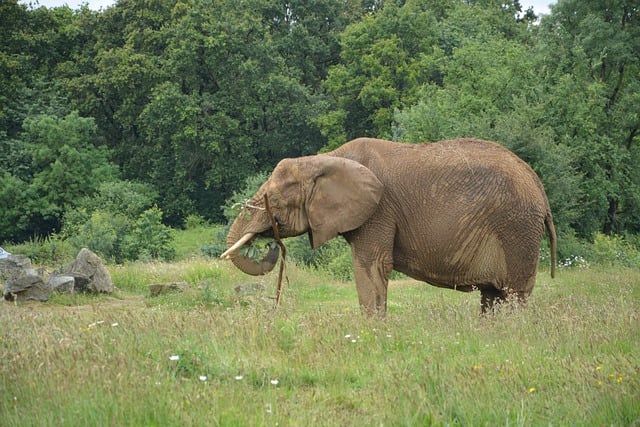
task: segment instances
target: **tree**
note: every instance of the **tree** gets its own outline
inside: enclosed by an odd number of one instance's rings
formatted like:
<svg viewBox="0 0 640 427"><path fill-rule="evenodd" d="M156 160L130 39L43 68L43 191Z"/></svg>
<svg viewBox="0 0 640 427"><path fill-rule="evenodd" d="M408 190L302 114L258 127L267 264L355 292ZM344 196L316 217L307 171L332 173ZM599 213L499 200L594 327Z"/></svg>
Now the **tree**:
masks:
<svg viewBox="0 0 640 427"><path fill-rule="evenodd" d="M497 141L513 151L533 167L544 183L552 209L556 226L559 231L568 230L578 216L577 210L580 181L572 160L572 152L564 147L556 145L553 130L544 120L545 112L540 96L542 90L537 79L535 56L528 54L532 49L528 44L513 40L505 40L502 35L498 34L492 39L483 34L478 36L486 39L481 42L467 40L463 47L454 49L451 56L442 68L443 72L442 83L429 85L424 88L419 103L397 112L395 117L394 138L410 142L433 141L461 137L475 137Z"/></svg>
<svg viewBox="0 0 640 427"><path fill-rule="evenodd" d="M428 71L420 62L421 55L431 53L435 42L434 21L430 14L412 2L401 7L390 1L377 13L365 16L361 21L347 28L342 37L342 62L330 69L324 85L333 103L331 111L320 118L319 122L329 139L328 149L334 148L347 140L360 136L388 136L394 110L407 102L412 102L417 86L429 80Z"/></svg>
<svg viewBox="0 0 640 427"><path fill-rule="evenodd" d="M164 176L151 176L153 182L166 184L158 187L167 190L161 206L173 223L178 222L188 214L197 212L208 218L221 219L220 205L245 177L259 170L270 168L281 158L297 156L317 151L323 142L318 131L311 127L308 118L313 115L310 90L298 81L298 71L288 67L274 43L268 26L260 13L262 3L245 4L223 1L216 3L215 9L200 1L193 1L186 7L175 7L171 24L165 28L166 48L162 70L172 81L155 85L150 98L136 122L143 135L142 145L161 155L148 156L151 170Z"/></svg>
<svg viewBox="0 0 640 427"><path fill-rule="evenodd" d="M117 168L109 162L108 152L102 147L94 146L96 127L92 119L82 118L75 111L63 118L45 115L30 117L23 124L24 130L16 140L4 141L0 148L0 169L5 170L2 180L3 185L0 189L0 199L4 200L6 208L3 214L3 221L14 226L3 229L0 239L14 238L22 239L34 236L43 236L60 229L63 213L77 204L80 199L94 193L102 182L115 179L117 175Z"/></svg>
<svg viewBox="0 0 640 427"><path fill-rule="evenodd" d="M41 8L29 11L25 5L18 4L16 0L0 2L0 80L0 132L13 139L21 130L22 123L27 116L41 114L65 115L71 110L66 106L67 100L57 89L56 70L69 59L68 55L74 49L73 12L67 7L53 9Z"/></svg>
<svg viewBox="0 0 640 427"><path fill-rule="evenodd" d="M640 159L639 136L640 124L640 9L635 1L625 0L610 2L594 0L579 1L561 0L552 9L552 14L542 22L540 38L546 52L542 70L549 84L546 109L550 123L555 130L559 141L573 149L580 170L584 175L583 214L574 225L581 235L588 235L598 230L608 234L625 230L636 232L640 229L640 180L636 167Z"/></svg>
<svg viewBox="0 0 640 427"><path fill-rule="evenodd" d="M385 2L382 9L347 28L342 37L342 62L330 69L324 85L332 103L328 113L320 117L319 122L329 139L328 148L333 148L347 140L360 136L389 137L395 110L413 105L430 90L423 88L443 86L443 75L453 70L444 69L450 57L459 49L473 49L465 44L475 45L477 49L482 49L483 44L497 39L501 41L508 37L517 39L525 37L527 27L518 22L514 13L522 10L517 2L477 1L472 2L415 0L404 2Z"/></svg>
<svg viewBox="0 0 640 427"><path fill-rule="evenodd" d="M248 2L185 0L150 0L142 2L120 1L97 19L93 31L82 25L83 31L92 31L95 49L91 74L69 78L68 86L78 89L75 95L84 99L85 113L96 116L100 135L105 138L125 178L152 183L160 192L159 206L170 224L179 225L188 214L197 213L209 219L221 219L220 205L246 177L257 171L272 168L280 158L314 153L326 142L311 119L319 113L314 90L303 82L316 83L327 55L331 55L330 36L321 32L292 34L299 29L313 27L315 18L307 20L307 14L325 16L342 3L337 1L324 13L319 4L282 6L289 3L270 0L256 0ZM289 49L293 37L314 55L300 62L304 54ZM299 21L290 22L287 30L281 23L281 13L294 10ZM83 16L79 23L93 19Z"/></svg>

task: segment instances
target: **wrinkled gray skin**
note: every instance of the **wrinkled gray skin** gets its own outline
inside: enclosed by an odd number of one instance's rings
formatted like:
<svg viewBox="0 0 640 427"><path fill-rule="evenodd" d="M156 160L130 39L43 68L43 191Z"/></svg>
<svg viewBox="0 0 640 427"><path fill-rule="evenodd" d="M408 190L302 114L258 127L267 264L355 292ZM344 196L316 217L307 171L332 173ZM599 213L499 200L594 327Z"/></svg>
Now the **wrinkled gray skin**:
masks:
<svg viewBox="0 0 640 427"><path fill-rule="evenodd" d="M239 248L231 248L244 236L250 242L257 236L273 236L272 226L264 207L263 194L267 193L282 238L308 233L313 249L341 234L351 246L356 285L360 304L366 313L383 315L386 311L388 279L392 269L433 285L466 292L480 289L483 312L493 308L495 304L511 294L524 303L535 283L541 242L546 228L550 237L552 260L551 275L554 276L556 237L547 197L540 181L532 169L514 154L497 144L483 140L461 139L428 144L407 144L363 138L352 141L329 153L281 161L232 225L227 238L228 251L222 256L231 258L237 267L249 274L266 274L277 262L277 249L272 250L264 260L257 262L239 254Z"/></svg>

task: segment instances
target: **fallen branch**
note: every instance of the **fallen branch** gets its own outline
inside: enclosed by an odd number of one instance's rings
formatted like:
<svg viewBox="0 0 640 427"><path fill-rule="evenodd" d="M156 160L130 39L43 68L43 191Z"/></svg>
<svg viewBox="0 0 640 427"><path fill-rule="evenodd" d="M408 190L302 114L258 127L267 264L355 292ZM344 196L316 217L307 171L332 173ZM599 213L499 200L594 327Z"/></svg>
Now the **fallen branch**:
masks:
<svg viewBox="0 0 640 427"><path fill-rule="evenodd" d="M268 195L265 193L264 197L265 207L267 213L270 219L274 235L274 238L279 247L281 251L281 259L279 271L277 288L276 297L274 308L277 308L279 304L282 290L282 279L284 274L286 257L286 249L284 244L280 238L277 223L274 216L269 203ZM287 280L287 285L288 283L288 277Z"/></svg>

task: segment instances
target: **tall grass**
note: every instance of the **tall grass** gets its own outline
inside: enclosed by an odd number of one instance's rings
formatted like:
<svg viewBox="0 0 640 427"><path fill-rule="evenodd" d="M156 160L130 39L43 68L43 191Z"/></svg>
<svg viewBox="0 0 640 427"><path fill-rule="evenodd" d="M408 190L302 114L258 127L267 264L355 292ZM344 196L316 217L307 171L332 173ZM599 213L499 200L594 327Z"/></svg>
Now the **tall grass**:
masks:
<svg viewBox="0 0 640 427"><path fill-rule="evenodd" d="M78 298L72 306L56 303L0 304L0 424L9 426L112 425L341 425L632 425L640 422L640 270L620 269L561 270L553 282L542 273L527 309L512 308L489 317L479 317L479 295L442 290L409 280L394 281L389 288L389 314L385 320L361 316L353 283L332 282L327 276L288 265L288 281L280 308L272 310L275 274L260 279L268 289L263 295L241 299L232 288L249 280L226 264L195 258L175 264L155 263L110 267L119 297ZM186 280L192 291L155 298L147 297L146 285L154 281Z"/></svg>

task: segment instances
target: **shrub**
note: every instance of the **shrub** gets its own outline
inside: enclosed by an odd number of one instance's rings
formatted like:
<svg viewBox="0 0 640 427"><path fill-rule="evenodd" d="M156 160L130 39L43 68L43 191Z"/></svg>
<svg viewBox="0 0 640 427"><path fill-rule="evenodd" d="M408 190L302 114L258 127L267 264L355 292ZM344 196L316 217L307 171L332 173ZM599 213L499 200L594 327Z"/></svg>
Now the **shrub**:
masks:
<svg viewBox="0 0 640 427"><path fill-rule="evenodd" d="M346 281L353 279L353 271L350 247L344 239L340 238L336 238L327 242L315 250L311 249L307 235L291 239L287 243L288 254L291 258L303 264L329 273L334 279Z"/></svg>
<svg viewBox="0 0 640 427"><path fill-rule="evenodd" d="M94 211L84 223L74 225L74 232L68 240L77 249L84 247L88 248L102 257L118 263L130 258L129 256L127 237L132 227L129 219L122 215L115 215L102 211Z"/></svg>
<svg viewBox="0 0 640 427"><path fill-rule="evenodd" d="M121 263L128 260L149 259L158 259L171 260L175 255L172 230L161 223L162 211L156 206L141 213L135 221L123 215L116 215L100 210L94 211L84 223L73 225L73 232L69 238L69 242L76 248L86 247L112 262ZM68 228L65 233L71 233Z"/></svg>
<svg viewBox="0 0 640 427"><path fill-rule="evenodd" d="M612 235L614 236L607 236L601 233L597 233L594 237L594 241L592 249L592 258L595 263L604 266L614 266L618 265L630 267L640 267L640 251L631 243L622 236Z"/></svg>
<svg viewBox="0 0 640 427"><path fill-rule="evenodd" d="M173 231L162 223L162 212L156 205L141 214L135 224L133 232L129 237L132 259L137 259L141 258L146 259L150 258L155 259L172 260L175 256L175 249L172 245L173 239Z"/></svg>
<svg viewBox="0 0 640 427"><path fill-rule="evenodd" d="M5 249L14 254L19 254L27 256L36 264L44 264L55 265L70 262L76 256L77 252L73 246L68 241L61 239L59 235L53 234L44 238L35 238L17 245L6 245Z"/></svg>
<svg viewBox="0 0 640 427"><path fill-rule="evenodd" d="M186 219L185 220L185 228L188 229L194 229L200 227L202 227L208 225L208 223L206 219L199 215L188 215Z"/></svg>
<svg viewBox="0 0 640 427"><path fill-rule="evenodd" d="M148 259L173 259L175 255L172 230L162 224L162 211L153 203L158 194L147 184L125 181L116 181L101 184L95 196L81 199L76 208L67 211L64 216L62 235L76 248L87 247L108 260L119 263L129 260Z"/></svg>
<svg viewBox="0 0 640 427"><path fill-rule="evenodd" d="M226 249L226 237L228 230L228 226L219 225L214 227L212 235L212 244L202 245L200 249L203 255L213 257L217 257L223 253Z"/></svg>
<svg viewBox="0 0 640 427"><path fill-rule="evenodd" d="M574 234L566 234L559 236L558 258L560 267L568 268L570 267L587 268L591 265L608 266L640 267L640 251L636 242L638 238L637 236L630 236L626 237L617 235L609 236L597 232L593 237L593 242L588 241L577 238Z"/></svg>
<svg viewBox="0 0 640 427"><path fill-rule="evenodd" d="M558 236L557 260L559 268L578 268L582 269L590 267L591 253L591 243L577 237L574 231L570 230L569 232L561 233ZM545 263L547 254L550 255L548 243L544 242L541 248L541 261Z"/></svg>
<svg viewBox="0 0 640 427"><path fill-rule="evenodd" d="M99 188L96 194L89 197L84 198L79 201L78 206L90 212L98 210L114 213L118 213L129 218L136 218L146 210L153 207L158 195L150 184L128 181L112 181L102 183Z"/></svg>

